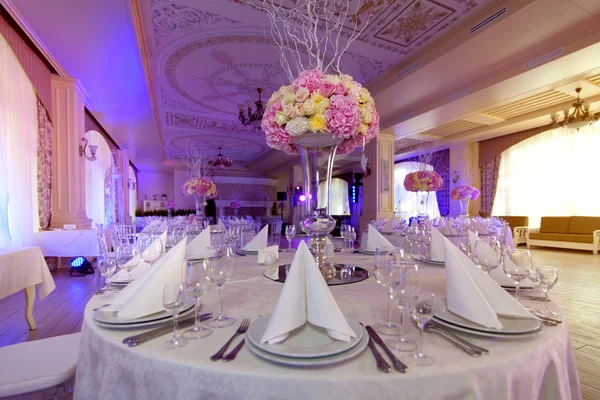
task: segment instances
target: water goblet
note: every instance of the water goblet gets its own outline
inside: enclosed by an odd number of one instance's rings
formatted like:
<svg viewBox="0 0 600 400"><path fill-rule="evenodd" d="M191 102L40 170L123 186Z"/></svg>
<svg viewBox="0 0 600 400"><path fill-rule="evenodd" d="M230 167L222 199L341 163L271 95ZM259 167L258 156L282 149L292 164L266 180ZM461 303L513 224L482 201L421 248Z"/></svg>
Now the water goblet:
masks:
<svg viewBox="0 0 600 400"><path fill-rule="evenodd" d="M349 245L348 253L353 253L354 251L354 244L357 238L357 234L354 228L355 227L349 226L347 233Z"/></svg>
<svg viewBox="0 0 600 400"><path fill-rule="evenodd" d="M528 250L514 249L506 249L504 253L503 261L503 270L508 277L514 280L516 287L516 293L515 297L517 301L519 301L520 287L520 281L528 277L532 274L532 261L530 252Z"/></svg>
<svg viewBox="0 0 600 400"><path fill-rule="evenodd" d="M473 247L471 254L471 257L474 263L489 276L490 271L496 268L500 265L502 258L501 248L499 242L494 241L489 244L484 240L478 239Z"/></svg>
<svg viewBox="0 0 600 400"><path fill-rule="evenodd" d="M409 251L407 255L407 258L412 259L417 259L415 256L415 251L416 237L418 233L418 227L415 225L409 225L406 231L406 241L409 245Z"/></svg>
<svg viewBox="0 0 600 400"><path fill-rule="evenodd" d="M240 225L237 223L231 226L229 230L229 234L230 240L232 244L233 252L234 256L238 256L237 255L238 242L241 236L241 229Z"/></svg>
<svg viewBox="0 0 600 400"><path fill-rule="evenodd" d="M106 299L110 298L111 294L110 289L109 291L110 278L115 272L117 266L115 258L110 257L108 253L104 253L99 257L97 265L100 272L104 279L106 288L104 290L102 298Z"/></svg>
<svg viewBox="0 0 600 400"><path fill-rule="evenodd" d="M388 304L388 316L387 321L380 321L375 326L375 330L383 335L394 336L398 334L398 325L393 322L392 307L392 302L393 298L391 295L389 286L393 278L391 272L394 270L391 268L404 259L404 253L402 249L393 247L377 247L375 252L374 261L374 266L373 275L377 283L386 289Z"/></svg>
<svg viewBox="0 0 600 400"><path fill-rule="evenodd" d="M536 278L539 284L539 287L543 290L545 299L544 304L544 310L535 310L540 314L551 316L558 314L548 309L549 298L548 300L549 291L556 283L558 279L558 272L557 268L548 266L542 266L537 268L536 269Z"/></svg>
<svg viewBox="0 0 600 400"><path fill-rule="evenodd" d="M140 258L138 247L136 243L131 243L127 240L118 243L116 251L117 255L116 261L119 267L127 272L128 276L128 281L131 282L132 280L131 275L131 271L139 264Z"/></svg>
<svg viewBox="0 0 600 400"><path fill-rule="evenodd" d="M411 313L414 320L419 328L419 342L417 350L414 356L414 360L417 365L424 366L432 365L435 362L433 358L423 353L423 340L425 324L431 320L435 311L435 296L433 293L425 292L420 292L416 298L414 303L411 308Z"/></svg>
<svg viewBox="0 0 600 400"><path fill-rule="evenodd" d="M292 246L292 242L291 242L296 235L296 229L295 225L287 225L285 228L285 236L288 242L288 245L287 252L291 252L293 251Z"/></svg>
<svg viewBox="0 0 600 400"><path fill-rule="evenodd" d="M178 317L185 304L186 293L184 285L179 283L168 283L164 285L163 294L163 305L166 311L170 311L172 313L173 323L173 335L171 339L164 343L164 348L173 349L183 346L189 342L186 338L179 334L178 329Z"/></svg>
<svg viewBox="0 0 600 400"><path fill-rule="evenodd" d="M210 273L205 261L203 260L196 261L186 261L185 278L185 286L187 293L195 300L195 322L194 326L185 332L184 336L191 339L198 339L203 338L211 334L213 330L201 326L199 318L200 301L200 297L209 289L211 284Z"/></svg>
<svg viewBox="0 0 600 400"><path fill-rule="evenodd" d="M390 266L391 271L390 276L389 288L390 294L400 308L400 315L399 334L395 346L396 351L411 351L416 350L417 346L415 341L411 340L406 337L406 312L416 299L421 287L418 265L413 262L400 261Z"/></svg>
<svg viewBox="0 0 600 400"><path fill-rule="evenodd" d="M342 250L343 254L344 253L348 252L349 247L348 242L348 231L349 225L347 224L342 224L340 228L340 235L344 240L344 246Z"/></svg>
<svg viewBox="0 0 600 400"><path fill-rule="evenodd" d="M159 236L157 236L150 234L140 235L137 241L141 258L146 262L152 265L155 261L159 259L162 253L163 249L162 242Z"/></svg>
<svg viewBox="0 0 600 400"><path fill-rule="evenodd" d="M205 260L206 261L211 281L217 285L220 302L220 307L219 314L217 317L210 321L208 325L215 328L223 328L232 325L237 321L236 318L224 315L223 306L223 300L222 293L223 285L232 278L234 269L234 259L229 254L225 254L218 258L213 258Z"/></svg>

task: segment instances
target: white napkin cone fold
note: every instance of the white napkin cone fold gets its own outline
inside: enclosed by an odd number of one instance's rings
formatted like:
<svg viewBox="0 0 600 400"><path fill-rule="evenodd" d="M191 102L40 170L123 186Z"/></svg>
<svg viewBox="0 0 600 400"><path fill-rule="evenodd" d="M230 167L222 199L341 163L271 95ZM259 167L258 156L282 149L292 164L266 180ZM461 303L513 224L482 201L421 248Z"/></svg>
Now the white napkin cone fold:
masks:
<svg viewBox="0 0 600 400"><path fill-rule="evenodd" d="M284 285L271 318L261 339L261 343L275 344L285 340L291 331L300 327L307 322L313 325L326 329L328 335L333 339L348 342L352 338L357 338L356 334L345 319L315 262L306 244L302 241L299 246L291 266Z"/></svg>
<svg viewBox="0 0 600 400"><path fill-rule="evenodd" d="M186 252L186 240L181 240L179 243L155 262L147 273L132 282L128 285L119 293L112 297L109 301L110 306L103 309L105 312L116 311L117 319L122 320L130 320L159 312L165 310L162 301L162 296L164 285L169 282L181 282L182 278L182 268Z"/></svg>
<svg viewBox="0 0 600 400"><path fill-rule="evenodd" d="M269 225L265 225L261 231L249 242L241 250L248 251L257 251L260 249L267 247L268 241L268 229Z"/></svg>
<svg viewBox="0 0 600 400"><path fill-rule="evenodd" d="M382 235L371 225L369 225L367 236L367 245L366 250L375 252L377 247L395 247Z"/></svg>
<svg viewBox="0 0 600 400"><path fill-rule="evenodd" d="M387 233L392 233L393 231L393 220L390 220L389 222L382 227L382 232Z"/></svg>
<svg viewBox="0 0 600 400"><path fill-rule="evenodd" d="M198 235L187 245L186 250L186 258L201 259L212 257L214 254L214 250L208 249L211 245L210 228L206 228Z"/></svg>
<svg viewBox="0 0 600 400"><path fill-rule="evenodd" d="M432 261L445 262L445 252L444 243L445 239L442 233L436 228L432 226L431 231L431 239L430 256Z"/></svg>
<svg viewBox="0 0 600 400"><path fill-rule="evenodd" d="M280 259L279 258L279 246L275 245L273 246L266 247L258 249L258 262L259 264L263 264L265 263L265 259L268 254L272 254L274 255L276 260Z"/></svg>
<svg viewBox="0 0 600 400"><path fill-rule="evenodd" d="M490 328L501 329L502 326L496 315L501 315L522 318L534 318L529 312L509 294L481 270L461 251L448 240L444 238L446 270L446 278L447 306L450 311L480 325Z"/></svg>

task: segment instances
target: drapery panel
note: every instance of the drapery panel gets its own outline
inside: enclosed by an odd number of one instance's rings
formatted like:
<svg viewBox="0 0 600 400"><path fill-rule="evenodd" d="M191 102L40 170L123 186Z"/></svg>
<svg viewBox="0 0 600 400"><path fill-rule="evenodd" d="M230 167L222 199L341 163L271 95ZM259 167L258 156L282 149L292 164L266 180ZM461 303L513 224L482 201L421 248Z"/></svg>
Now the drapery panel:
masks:
<svg viewBox="0 0 600 400"><path fill-rule="evenodd" d="M484 216L489 216L491 215L495 197L497 188L501 156L496 156L481 167L481 203L482 201L481 212Z"/></svg>
<svg viewBox="0 0 600 400"><path fill-rule="evenodd" d="M350 215L349 193L348 184L345 180L338 178L332 178L330 190L331 190L330 196L329 213L331 215L337 216L344 215ZM326 182L320 182L318 189L318 208L325 208L326 204Z"/></svg>
<svg viewBox="0 0 600 400"><path fill-rule="evenodd" d="M566 128L552 129L521 142L503 152L500 157L497 189L493 206L493 215L525 215L529 217L530 227L539 228L541 216L600 216L600 187L597 183L597 159L600 146L600 122L588 127L582 128L578 131Z"/></svg>
<svg viewBox="0 0 600 400"><path fill-rule="evenodd" d="M85 136L88 140L88 144L98 146L95 161L85 160L86 186L86 214L95 224L106 224L105 217L106 212L105 207L105 180L107 172L111 166L111 150L104 136L98 131L91 130L86 132ZM87 153L91 150L86 149Z"/></svg>
<svg viewBox="0 0 600 400"><path fill-rule="evenodd" d="M33 233L39 229L39 222L37 192L37 136L38 132L36 98L33 86L6 40L0 35L0 58L1 62L0 75L0 248L5 248L29 246L33 243Z"/></svg>
<svg viewBox="0 0 600 400"><path fill-rule="evenodd" d="M52 126L46 109L40 99L37 97L37 121L38 125L37 144L37 184L38 206L39 220L41 229L45 229L50 226L52 211L51 195L52 187Z"/></svg>

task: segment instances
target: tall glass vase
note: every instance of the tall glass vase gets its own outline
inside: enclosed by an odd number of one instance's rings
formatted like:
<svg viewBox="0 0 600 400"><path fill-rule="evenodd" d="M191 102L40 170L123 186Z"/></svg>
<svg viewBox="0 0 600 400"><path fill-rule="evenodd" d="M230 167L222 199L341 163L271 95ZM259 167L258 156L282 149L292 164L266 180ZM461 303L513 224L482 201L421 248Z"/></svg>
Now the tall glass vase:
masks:
<svg viewBox="0 0 600 400"><path fill-rule="evenodd" d="M194 195L195 204L196 216L203 217L205 216L204 212L205 202L205 196Z"/></svg>
<svg viewBox="0 0 600 400"><path fill-rule="evenodd" d="M418 191L417 194L418 206L418 210L417 219L420 221L425 221L429 219L428 210L428 206L429 198L431 191Z"/></svg>
<svg viewBox="0 0 600 400"><path fill-rule="evenodd" d="M460 216L467 216L470 214L468 213L469 203L470 199L466 198L461 200L460 201Z"/></svg>
<svg viewBox="0 0 600 400"><path fill-rule="evenodd" d="M338 145L343 140L335 138L330 135L316 134L309 133L295 138L294 143L299 149L303 169L304 181L304 190L305 200L303 210L303 217L300 222L301 228L310 238L309 244L313 251L315 260L325 280L329 280L335 276L335 267L327 261L326 250L326 237L335 228L336 222L329 214L330 190L333 165ZM325 182L324 188L325 192L320 197L318 191L320 182ZM326 200L319 205L319 197Z"/></svg>

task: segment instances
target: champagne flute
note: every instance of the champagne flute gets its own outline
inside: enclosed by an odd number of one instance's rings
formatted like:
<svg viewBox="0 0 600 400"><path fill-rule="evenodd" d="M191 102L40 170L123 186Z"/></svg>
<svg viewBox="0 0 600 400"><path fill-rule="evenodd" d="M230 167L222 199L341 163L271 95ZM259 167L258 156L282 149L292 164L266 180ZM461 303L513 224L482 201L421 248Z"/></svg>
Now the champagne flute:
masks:
<svg viewBox="0 0 600 400"><path fill-rule="evenodd" d="M132 282L131 271L139 264L140 258L138 247L135 243L130 243L128 239L124 241L120 241L117 247L117 263L119 267L127 272L128 276L128 281Z"/></svg>
<svg viewBox="0 0 600 400"><path fill-rule="evenodd" d="M208 325L214 328L223 328L232 325L237 321L236 318L224 315L223 308L223 300L222 293L223 285L232 278L234 267L234 258L232 258L230 254L224 254L222 257L209 259L205 260L207 264L211 281L217 285L220 302L220 306L219 315L208 323Z"/></svg>
<svg viewBox="0 0 600 400"><path fill-rule="evenodd" d="M503 270L508 277L514 280L516 287L516 300L519 301L520 287L520 281L530 276L532 272L532 264L531 255L528 250L514 249L506 249L504 253L503 264Z"/></svg>
<svg viewBox="0 0 600 400"><path fill-rule="evenodd" d="M291 252L293 251L291 242L296 235L296 229L295 225L287 225L285 229L285 236L288 242L288 247L287 252Z"/></svg>
<svg viewBox="0 0 600 400"><path fill-rule="evenodd" d="M478 239L473 247L471 254L471 258L477 266L487 274L489 275L490 271L496 268L500 265L502 256L501 253L501 248L499 242L492 242L489 246L483 239Z"/></svg>
<svg viewBox="0 0 600 400"><path fill-rule="evenodd" d="M202 260L198 261L186 261L185 283L185 287L188 294L195 299L195 322L194 326L185 332L184 336L191 339L198 339L203 338L209 335L213 332L212 330L201 326L199 318L200 298L210 287L211 283L210 277L210 273L205 261Z"/></svg>
<svg viewBox="0 0 600 400"><path fill-rule="evenodd" d="M391 266L389 289L391 295L397 303L400 309L400 316L399 335L395 347L396 351L411 351L416 350L417 346L415 341L411 340L406 337L406 325L405 321L406 315L406 311L415 300L421 288L418 265L413 262L400 261Z"/></svg>
<svg viewBox="0 0 600 400"><path fill-rule="evenodd" d="M163 305L166 311L170 311L172 313L173 321L173 335L171 339L164 343L163 347L170 349L181 347L188 343L187 339L179 334L178 329L178 317L185 304L186 294L184 285L177 283L168 283L164 285L163 294Z"/></svg>
<svg viewBox="0 0 600 400"><path fill-rule="evenodd" d="M539 314L550 316L557 315L557 313L549 310L548 305L549 301L548 297L549 291L556 283L558 279L558 272L557 268L548 266L543 266L536 268L536 277L540 287L544 292L545 300L544 305L545 305L543 310L536 310Z"/></svg>
<svg viewBox="0 0 600 400"><path fill-rule="evenodd" d="M159 236L157 236L150 234L141 235L138 239L138 244L140 255L143 260L151 265L157 260L159 259L162 254L163 249L162 242Z"/></svg>
<svg viewBox="0 0 600 400"><path fill-rule="evenodd" d="M417 324L420 332L418 349L414 355L416 365L425 366L431 365L435 362L433 358L423 353L423 340L425 324L431 320L435 311L435 296L433 293L425 292L420 292L416 298L416 300L412 306L411 311L413 319Z"/></svg>
<svg viewBox="0 0 600 400"><path fill-rule="evenodd" d="M393 270L392 267L394 266L404 258L404 253L402 249L393 247L377 247L375 252L374 261L374 266L373 275L377 283L386 289L388 302L388 316L387 321L380 321L375 326L375 330L383 335L394 336L398 334L398 325L393 322L392 307L392 302L393 298L391 294L389 286L393 278L391 274Z"/></svg>
<svg viewBox="0 0 600 400"><path fill-rule="evenodd" d="M357 234L354 228L355 227L349 226L347 234L349 239L349 247L348 251L349 253L353 253L354 251L354 244L357 238Z"/></svg>

